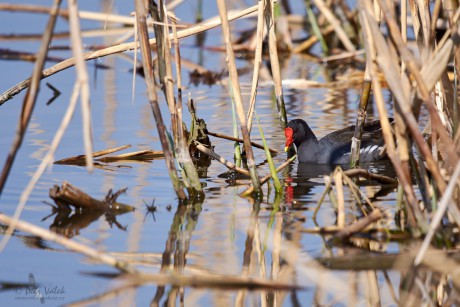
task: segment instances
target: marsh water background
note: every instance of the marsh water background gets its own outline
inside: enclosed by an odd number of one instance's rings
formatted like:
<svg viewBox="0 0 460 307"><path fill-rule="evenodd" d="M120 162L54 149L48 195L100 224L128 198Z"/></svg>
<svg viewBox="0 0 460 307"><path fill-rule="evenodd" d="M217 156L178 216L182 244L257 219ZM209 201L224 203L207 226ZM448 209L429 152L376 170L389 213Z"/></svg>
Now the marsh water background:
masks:
<svg viewBox="0 0 460 307"><path fill-rule="evenodd" d="M205 187L205 198L202 204L180 207L162 159L149 162L114 162L104 169L96 168L91 174L83 167L64 165L51 165L35 188L21 217L26 221L50 229L54 217L43 219L51 213L49 189L68 181L93 197L102 199L109 189L129 188L119 201L136 207L136 211L119 216L117 220L126 230L111 225L102 217L74 235L74 239L106 252L142 253L146 271L158 272L165 246L172 243L177 250L187 250L185 270L204 273L211 272L229 275L241 275L248 237L254 237L249 276L271 278L281 272L286 275L283 280L305 288L296 291L276 292L283 305L331 304L350 301L351 290L357 293L357 305L366 303L366 278L374 272L381 291L382 306L396 304L390 292L399 285L399 273L390 271L386 278L383 271L367 272L331 271L343 287L343 293L333 295L319 286L323 272L311 267L299 268L273 253L273 244L280 244L282 250L300 252L296 262L301 264L313 257L324 257L339 254L367 254L371 248L342 247L332 246L320 235L303 233L302 229L316 226L312 219L312 213L324 189L323 170L304 169L295 163L280 175L290 186L289 197L281 199L279 209L274 203L274 192L267 192L260 203L239 196L246 186L230 184L222 175L228 169L214 161L202 174L201 182ZM147 101L144 79L136 77L133 100L132 83L132 54L109 56L89 63L94 149L99 150L129 144L133 145L133 149L161 149L152 113ZM39 285L64 289L55 300L51 298L46 302L55 305L94 298L119 286L121 280L97 277L92 273L116 273L112 268L91 262L83 256L66 251L59 246L45 242L41 245L23 233L17 233L0 256L0 277L3 282L27 283L31 273ZM40 93L27 136L19 153L0 201L0 210L9 215L13 214L22 192L45 154L66 109L75 79L75 73L72 67L42 81ZM286 82L284 96L289 118L305 118L318 136L354 123L359 91L355 83L340 82L340 86L295 87ZM205 120L210 131L232 135L232 112L225 74L221 84L211 85L194 85L189 82L189 68L184 64L184 94L192 97L197 104L198 116ZM36 40L15 40L7 38L9 34L40 34L46 25L47 15L0 12L1 33L0 48L36 52L40 43ZM256 109L269 146L281 152L275 159L276 166L285 161L284 136L280 126L271 83L267 80L259 85ZM305 79L328 85L347 66L318 64L307 57L294 55L283 58L283 80ZM267 292L187 287L184 291L185 305L232 305L245 292L244 303L259 305ZM24 92L0 107L0 161L4 161L14 136ZM218 73L225 69L225 53L195 46L195 36L181 41L182 57ZM113 304L149 304L159 292L156 284L125 289L94 301ZM79 107L54 158L59 159L83 153L81 117ZM0 84L3 91L31 75L34 63L0 60ZM13 289L0 292L1 305L24 305L31 295ZM237 64L249 72L240 74L244 101L248 100L253 66L252 62L240 59ZM336 216L327 197L319 213L319 226L334 225ZM396 195L392 189L375 199L376 204L393 215ZM196 2L188 1L176 9L176 14L184 22L193 22ZM211 137L216 152L231 160L233 156L233 143ZM221 28L207 32L204 47L222 46ZM116 1L114 10L127 16L134 9L131 2ZM85 37L86 46L108 44L115 37ZM45 86L48 81L63 93L50 106L45 105L53 93ZM268 173L263 150L255 150L256 161L262 164L260 174ZM376 247L381 252L396 253L400 247L394 242ZM205 4L204 19L218 15L213 1ZM232 22L235 30L242 30L255 23L254 19ZM80 1L80 10L95 10L93 1ZM168 286L157 302L161 304L167 301L173 287ZM381 190L382 186L369 186L361 188L371 196ZM101 23L82 21L83 29L102 28ZM154 216L146 214L146 205L153 201L157 208ZM59 17L57 32L68 32L67 23ZM65 58L71 57L70 51L53 51L50 55ZM346 198L349 212L353 210L352 196L347 191ZM52 45L68 46L68 39L56 39ZM166 105L162 99L163 118L169 123ZM261 141L256 127L252 133L253 141ZM94 69L95 62L106 65L108 69ZM189 114L185 111L185 122L189 124ZM368 119L375 117L371 108Z"/></svg>

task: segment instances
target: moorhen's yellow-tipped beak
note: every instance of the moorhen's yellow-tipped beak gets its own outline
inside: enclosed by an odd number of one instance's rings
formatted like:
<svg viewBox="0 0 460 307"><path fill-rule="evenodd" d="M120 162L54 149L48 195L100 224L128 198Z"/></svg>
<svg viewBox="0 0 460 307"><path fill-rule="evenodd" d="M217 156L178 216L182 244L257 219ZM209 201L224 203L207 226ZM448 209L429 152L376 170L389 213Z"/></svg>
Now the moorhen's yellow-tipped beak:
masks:
<svg viewBox="0 0 460 307"><path fill-rule="evenodd" d="M284 151L287 152L289 151L290 146L285 146Z"/></svg>

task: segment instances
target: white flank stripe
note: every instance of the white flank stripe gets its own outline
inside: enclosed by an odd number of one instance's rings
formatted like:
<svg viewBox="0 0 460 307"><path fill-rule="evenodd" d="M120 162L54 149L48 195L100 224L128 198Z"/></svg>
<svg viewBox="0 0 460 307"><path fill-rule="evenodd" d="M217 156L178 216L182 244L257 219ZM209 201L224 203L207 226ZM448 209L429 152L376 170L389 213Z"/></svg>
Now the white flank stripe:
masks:
<svg viewBox="0 0 460 307"><path fill-rule="evenodd" d="M374 147L373 145L369 151L369 153L370 153L378 149L380 147L378 145L374 145Z"/></svg>

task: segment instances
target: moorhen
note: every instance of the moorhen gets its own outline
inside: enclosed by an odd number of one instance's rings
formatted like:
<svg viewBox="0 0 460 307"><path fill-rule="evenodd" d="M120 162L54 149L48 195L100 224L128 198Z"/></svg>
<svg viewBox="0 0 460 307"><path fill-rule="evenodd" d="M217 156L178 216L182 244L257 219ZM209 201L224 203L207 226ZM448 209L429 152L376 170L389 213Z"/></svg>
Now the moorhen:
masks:
<svg viewBox="0 0 460 307"><path fill-rule="evenodd" d="M351 143L355 127L354 125L331 133L318 140L306 122L301 119L295 119L290 121L285 129L286 144L285 151L287 151L293 142L297 149L297 155L299 163L330 164L348 164L350 160ZM360 162L364 163L373 162L387 158L384 149L384 141L379 121L374 121L363 126L360 153ZM390 118L390 122L394 121Z"/></svg>

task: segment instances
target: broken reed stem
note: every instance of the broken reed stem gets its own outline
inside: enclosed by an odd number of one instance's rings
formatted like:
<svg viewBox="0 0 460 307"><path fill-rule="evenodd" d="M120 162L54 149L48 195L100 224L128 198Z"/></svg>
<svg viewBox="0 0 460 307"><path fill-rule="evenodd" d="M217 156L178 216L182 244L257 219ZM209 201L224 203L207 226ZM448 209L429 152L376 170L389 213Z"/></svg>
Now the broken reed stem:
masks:
<svg viewBox="0 0 460 307"><path fill-rule="evenodd" d="M18 122L18 126L16 135L9 152L0 176L0 197L2 192L15 159L18 151L22 144L35 104L40 87L41 74L48 54L48 47L51 41L57 17L57 14L62 0L55 0L51 8L49 20L45 29L40 47L34 67L32 75L30 79L30 87L24 98L21 114Z"/></svg>
<svg viewBox="0 0 460 307"><path fill-rule="evenodd" d="M99 58L118 53L134 49L139 47L139 43L136 41L134 42L121 44L110 47L84 53L83 56L86 61L97 58ZM200 33L216 27L222 23L217 19L209 19L191 28L177 32L177 35L179 39ZM19 93L30 85L31 79L29 78L17 84L4 92L0 96L0 106L5 102ZM43 79L75 65L75 58L73 57L59 63L49 68L42 71L40 77ZM257 6L253 6L236 13L232 13L229 17L229 20L234 20L250 14L257 10ZM156 38L151 38L148 43L151 45L156 44ZM174 35L170 34L169 39L172 39Z"/></svg>
<svg viewBox="0 0 460 307"><path fill-rule="evenodd" d="M136 12L136 16L138 23L138 27L141 53L143 58L143 66L149 101L155 120L160 140L165 157L165 161L167 166L169 175L173 184L174 189L179 199L186 199L187 197L182 188L176 169L173 155L168 140L166 128L163 122L161 111L158 103L158 99L155 86L155 82L153 72L151 53L146 22L147 11L142 0L135 0Z"/></svg>
<svg viewBox="0 0 460 307"><path fill-rule="evenodd" d="M367 62L364 76L364 80L362 86L360 98L355 126L354 134L352 138L350 165L353 168L359 166L360 151L362 135L363 128L366 118L367 107L368 105L371 88L371 83L368 65L369 65Z"/></svg>
<svg viewBox="0 0 460 307"><path fill-rule="evenodd" d="M77 78L76 83L79 83L80 96L82 116L83 136L85 152L86 167L89 172L92 172L94 168L94 163L92 154L93 150L91 115L89 85L89 77L83 55L83 45L81 40L80 27L80 21L78 15L78 10L77 1L72 0L68 0L70 35L72 52L75 58L75 65Z"/></svg>
<svg viewBox="0 0 460 307"><path fill-rule="evenodd" d="M230 30L228 22L227 10L226 5L224 0L216 0L217 3L222 24L222 30L225 42L230 80L230 86L234 99L238 116L240 123L240 127L245 147L247 158L247 163L253 184L257 193L260 189L260 184L255 164L254 157L250 142L250 137L247 125L246 116L244 110L238 77L238 73L237 71L231 38Z"/></svg>
<svg viewBox="0 0 460 307"><path fill-rule="evenodd" d="M171 122L173 129L173 133L176 153L176 157L181 168L181 172L183 176L183 181L189 191L192 195L202 194L202 187L199 178L192 160L190 156L182 125L182 114L178 114L182 112L182 103L175 100L170 49L170 44L167 14L164 1L160 0L157 7L154 2L149 7L151 15L157 21L163 24L164 26L154 25L155 33L157 36L157 50L159 66L160 78L171 115ZM175 60L180 61L178 54ZM177 39L177 34L172 36Z"/></svg>
<svg viewBox="0 0 460 307"><path fill-rule="evenodd" d="M69 239L63 236L37 226L23 221L18 221L15 223L18 230L28 233L47 241L54 242L63 246L72 251L77 252L113 267L123 272L136 274L139 272L124 261L120 261L106 253L101 252L82 244ZM0 213L0 222L10 225L14 222L12 218Z"/></svg>
<svg viewBox="0 0 460 307"><path fill-rule="evenodd" d="M345 205L344 196L342 174L341 169L340 171L336 170L334 176L333 176L337 193L337 204L338 202L337 211L337 224L338 228L343 228L345 225Z"/></svg>
<svg viewBox="0 0 460 307"><path fill-rule="evenodd" d="M264 0L258 0L258 14L257 19L256 42L256 46L255 50L253 75L251 89L247 120L247 124L249 133L251 132L252 126L253 116L255 108L259 75L260 66L262 61L262 48L264 32Z"/></svg>
<svg viewBox="0 0 460 307"><path fill-rule="evenodd" d="M150 14L156 23L153 26L155 34L158 59L158 65L159 77L171 116L174 137L176 142L177 132L177 111L175 107L174 94L174 88L172 76L172 72L170 52L170 41L168 38L168 29L165 24L167 22L166 15L163 9L163 0L159 0L158 5L154 2L149 2L149 10Z"/></svg>
<svg viewBox="0 0 460 307"><path fill-rule="evenodd" d="M176 23L176 17L172 18L173 28L172 26L174 44L176 68L177 84L177 98L176 102L177 114L177 127L179 142L179 163L183 163L183 167L185 171L185 178L189 181L192 188L190 191L193 195L203 195L203 190L198 174L191 158L186 137L184 134L183 123L183 115L182 86L181 63L181 57L179 45L179 41L177 36Z"/></svg>
<svg viewBox="0 0 460 307"><path fill-rule="evenodd" d="M282 86L281 73L277 49L278 46L276 36L275 25L273 1L269 0L264 0L265 10L265 18L267 26L268 31L269 45L269 50L270 62L274 84L276 100L282 129L286 128L287 124L287 116L285 106Z"/></svg>

